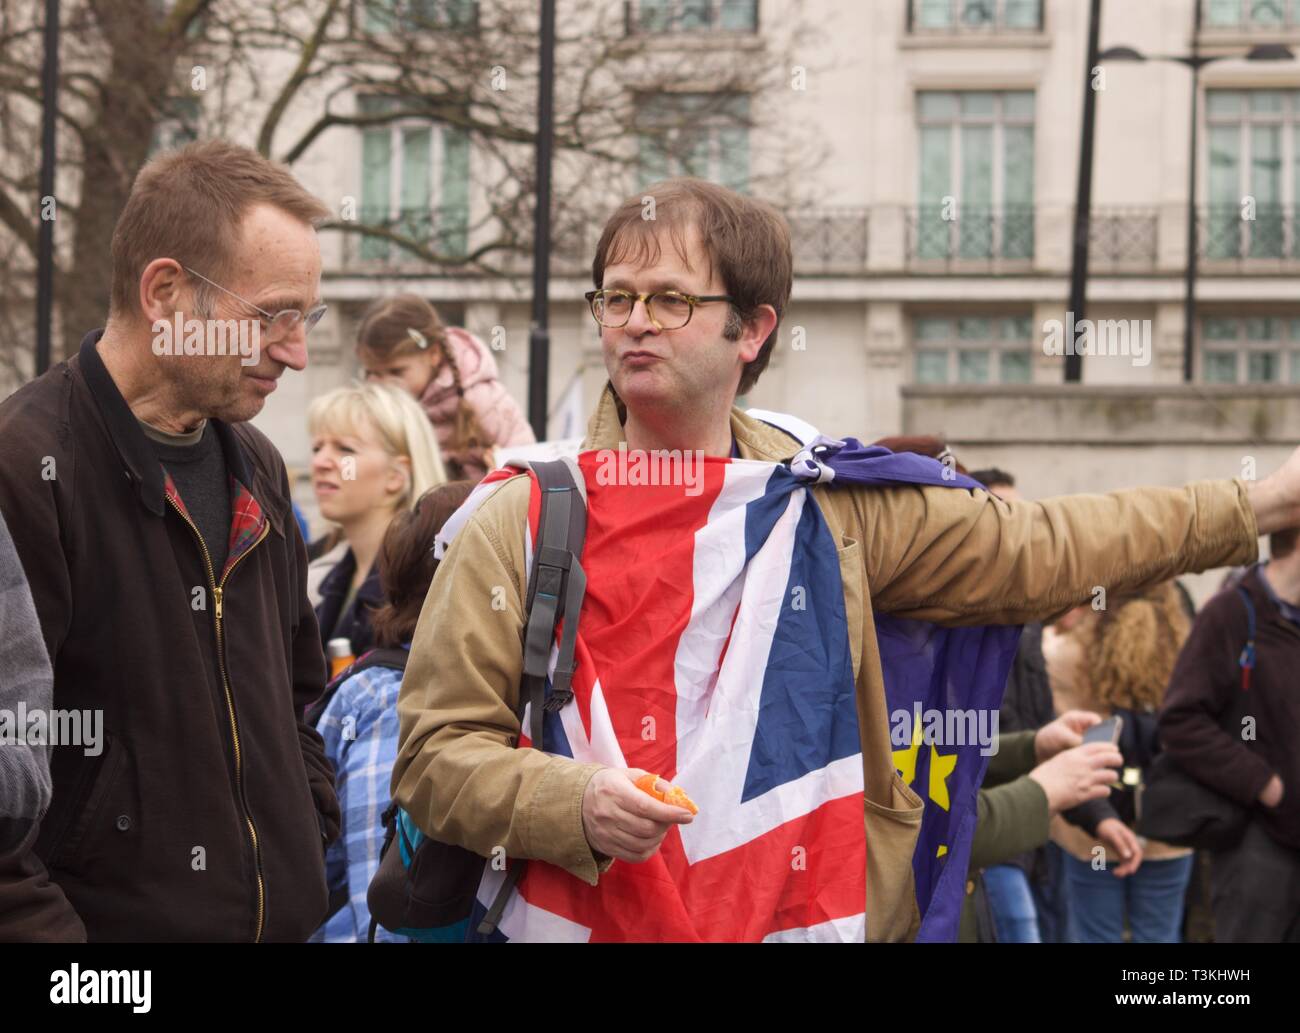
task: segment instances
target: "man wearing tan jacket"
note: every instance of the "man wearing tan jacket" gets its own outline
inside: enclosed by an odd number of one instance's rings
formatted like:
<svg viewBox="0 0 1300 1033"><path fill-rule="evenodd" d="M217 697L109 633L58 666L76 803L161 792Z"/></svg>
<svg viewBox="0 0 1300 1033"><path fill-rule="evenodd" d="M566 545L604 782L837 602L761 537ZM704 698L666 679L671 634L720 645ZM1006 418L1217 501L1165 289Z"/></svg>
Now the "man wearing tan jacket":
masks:
<svg viewBox="0 0 1300 1033"><path fill-rule="evenodd" d="M909 941L919 928L911 862L924 806L895 770L873 613L958 625L1014 624L1053 617L1090 598L1096 585L1123 592L1188 571L1253 561L1259 534L1300 523L1300 449L1276 475L1255 485L1232 480L1009 504L981 491L923 487L815 487L812 491L839 549L862 750L866 836L866 936L869 941ZM688 811L656 801L633 786L639 773L516 748L526 579L523 533L531 482L523 476L504 481L457 534L431 589L415 637L400 699L401 739L392 785L394 798L429 836L483 854L544 860L594 887L613 862L639 863L654 855L670 826L691 821ZM734 408L735 396L750 390L768 362L793 281L788 226L771 207L699 180L669 180L627 201L612 215L597 246L592 300L610 381L589 424L585 449L702 450L705 455L784 462L800 449L798 441Z"/></svg>

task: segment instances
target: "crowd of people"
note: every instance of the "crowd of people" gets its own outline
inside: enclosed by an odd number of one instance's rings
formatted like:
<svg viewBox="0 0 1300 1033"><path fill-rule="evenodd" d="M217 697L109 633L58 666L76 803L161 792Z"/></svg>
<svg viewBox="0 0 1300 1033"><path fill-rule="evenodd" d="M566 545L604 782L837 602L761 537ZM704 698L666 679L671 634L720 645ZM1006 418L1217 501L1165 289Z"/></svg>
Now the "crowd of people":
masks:
<svg viewBox="0 0 1300 1033"><path fill-rule="evenodd" d="M916 939L932 900L912 862L925 806L901 773L885 715L891 661L876 644L877 615L942 625L1025 626L1002 668L998 734L969 824L942 848L966 873L954 937L974 942L1300 941L1300 693L1300 449L1273 477L1027 502L1006 470L973 470L973 488L949 491L924 470L968 472L939 439L895 438L878 443L923 465L871 484L793 431L733 407L767 366L792 285L788 228L773 208L697 179L656 184L657 220L645 221L639 194L614 211L598 244L590 303L610 376L582 449L665 450L783 465L805 458L813 478L786 487L822 515L758 528L753 505L741 531L716 540L716 592L672 611L674 549L723 509L697 513L645 488L638 504L605 501L580 458L569 466L589 510L585 547L567 556L541 540L553 493L523 470L498 471L498 451L534 440L485 343L412 293L380 298L362 316L354 345L362 380L315 398L306 414L320 527L303 535L281 455L251 423L284 372L304 369L320 304L320 253L314 226L329 213L286 169L236 145L211 141L159 156L141 171L111 241L112 300L105 327L87 334L79 353L0 402L0 715L46 714L47 733L0 741L0 940L462 941L477 932L516 939ZM808 564L836 586L821 650L800 649L794 692L837 724L803 713L763 726L785 668L756 589L785 536L809 536ZM367 896L391 849L415 881L423 840L483 858L468 889L466 920L427 929L378 925ZM1148 788L1188 777L1236 823L1230 837L1147 835ZM151 349L154 328L179 313L202 320L257 319L262 337L257 358ZM668 786L695 736L717 735L717 756L750 758L734 800L698 784L699 814ZM821 880L812 889L787 857L756 851L719 876L706 863L790 830ZM57 740L55 713L103 713L102 743ZM1233 572L1198 614L1177 576L1220 566ZM544 715L521 687L530 653L544 663L555 645ZM531 617L548 597L556 636L534 647ZM857 801L852 823L828 821L842 799ZM847 711L820 691L839 684ZM767 791L775 809L745 812Z"/></svg>

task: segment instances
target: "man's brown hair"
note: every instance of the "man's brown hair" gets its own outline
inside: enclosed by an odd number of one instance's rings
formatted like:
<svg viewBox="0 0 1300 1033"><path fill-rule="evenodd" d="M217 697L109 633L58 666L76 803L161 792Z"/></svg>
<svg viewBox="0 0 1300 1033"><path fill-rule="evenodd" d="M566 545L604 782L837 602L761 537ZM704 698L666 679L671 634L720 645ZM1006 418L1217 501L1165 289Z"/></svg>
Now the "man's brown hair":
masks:
<svg viewBox="0 0 1300 1033"><path fill-rule="evenodd" d="M1300 528L1291 528L1272 533L1269 539L1269 551L1271 559L1282 559L1292 554L1300 543Z"/></svg>
<svg viewBox="0 0 1300 1033"><path fill-rule="evenodd" d="M738 386L739 395L750 391L767 365L779 333L780 320L792 291L792 263L789 224L773 206L701 179L682 177L661 181L626 199L608 220L597 246L593 266L593 283L601 289L606 266L626 260L649 265L658 260L658 231L666 231L682 259L687 261L686 234L692 226L701 237L711 272L716 272L734 305L723 334L731 341L740 338L743 321L753 318L760 305L772 305L778 320L755 359L745 365ZM653 218L646 217L646 197L654 198Z"/></svg>
<svg viewBox="0 0 1300 1033"><path fill-rule="evenodd" d="M289 169L247 148L221 140L209 140L159 155L139 170L111 240L111 313L137 313L140 277L151 260L169 257L219 283L226 277L239 242L239 224L250 207L266 203L312 226L331 214L326 206L299 184ZM195 298L200 314L211 311L215 290L201 280L195 280Z"/></svg>
<svg viewBox="0 0 1300 1033"><path fill-rule="evenodd" d="M439 564L433 557L434 539L447 520L464 502L475 485L476 481L462 480L442 484L424 493L412 509L395 516L384 537L377 560L381 586L386 602L372 615L371 622L376 644L381 647L396 647L411 641L428 591Z"/></svg>

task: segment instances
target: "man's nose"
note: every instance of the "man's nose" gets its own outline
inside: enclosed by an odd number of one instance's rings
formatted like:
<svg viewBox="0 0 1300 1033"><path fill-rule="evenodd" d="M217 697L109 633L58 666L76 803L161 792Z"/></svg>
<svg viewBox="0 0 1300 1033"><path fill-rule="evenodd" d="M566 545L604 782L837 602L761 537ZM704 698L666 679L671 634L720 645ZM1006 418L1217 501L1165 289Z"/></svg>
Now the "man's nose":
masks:
<svg viewBox="0 0 1300 1033"><path fill-rule="evenodd" d="M277 362L296 371L305 370L307 363L307 354L306 333L300 320L288 335L267 345L265 349L268 355Z"/></svg>
<svg viewBox="0 0 1300 1033"><path fill-rule="evenodd" d="M641 336L647 333L658 333L659 329L651 319L648 299L638 299L634 302L628 323L624 327L625 332L633 336Z"/></svg>

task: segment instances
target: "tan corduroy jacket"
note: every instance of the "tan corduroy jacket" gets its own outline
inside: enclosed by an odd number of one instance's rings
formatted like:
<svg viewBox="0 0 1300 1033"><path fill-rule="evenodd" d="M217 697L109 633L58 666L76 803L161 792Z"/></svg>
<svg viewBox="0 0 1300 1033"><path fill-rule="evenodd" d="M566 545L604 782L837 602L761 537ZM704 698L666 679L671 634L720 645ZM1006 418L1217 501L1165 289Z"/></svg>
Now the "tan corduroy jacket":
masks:
<svg viewBox="0 0 1300 1033"><path fill-rule="evenodd" d="M911 940L919 927L911 863L924 805L894 769L873 611L948 624L1010 624L1053 618L1090 597L1095 585L1114 595L1188 571L1253 562L1257 553L1257 527L1242 482L1224 481L1007 504L985 492L936 487L817 487L812 489L839 547L839 557L856 679L865 786L867 939L874 942ZM504 482L457 535L430 589L415 634L399 702L401 739L392 781L393 797L427 834L486 856L501 846L508 856L543 859L594 885L609 862L599 865L583 833L582 802L585 786L599 766L514 748L520 728L515 716L521 675L526 577L522 529L528 505L528 479L522 476ZM800 447L788 435L733 408L730 422L742 458L784 462ZM624 439L615 397L607 386L589 425L583 449L617 448Z"/></svg>

